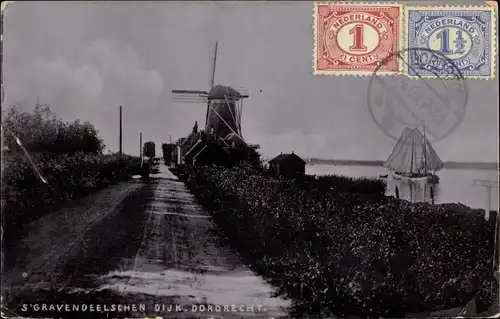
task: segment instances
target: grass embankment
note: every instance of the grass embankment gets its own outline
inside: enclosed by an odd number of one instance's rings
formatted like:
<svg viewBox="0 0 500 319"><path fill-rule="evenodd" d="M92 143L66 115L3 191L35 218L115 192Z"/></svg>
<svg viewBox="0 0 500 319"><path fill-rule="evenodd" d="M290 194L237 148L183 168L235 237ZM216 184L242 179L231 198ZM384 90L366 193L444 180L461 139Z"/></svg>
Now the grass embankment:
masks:
<svg viewBox="0 0 500 319"><path fill-rule="evenodd" d="M448 205L412 204L405 201L383 196L386 187L379 181L362 180L335 177L309 178L302 182L271 179L251 170L215 168L198 168L197 171L185 169L177 173L188 185L203 205L213 212L214 219L238 248L240 253L255 270L279 289L278 293L293 300L294 309L300 313L306 311L310 313L329 312L338 316L403 317L408 312L420 312L464 306L472 297L481 296L480 301L491 299L492 263L494 223L485 221L480 211L455 207Z"/></svg>
<svg viewBox="0 0 500 319"><path fill-rule="evenodd" d="M56 207L73 199L126 179L139 172L140 158L115 154L103 155L101 151L104 147L97 131L90 123L67 122L57 119L48 107L38 106L33 113L19 112L16 108L12 108L2 121L3 136L2 163L2 217L6 235L13 235L17 228Z"/></svg>

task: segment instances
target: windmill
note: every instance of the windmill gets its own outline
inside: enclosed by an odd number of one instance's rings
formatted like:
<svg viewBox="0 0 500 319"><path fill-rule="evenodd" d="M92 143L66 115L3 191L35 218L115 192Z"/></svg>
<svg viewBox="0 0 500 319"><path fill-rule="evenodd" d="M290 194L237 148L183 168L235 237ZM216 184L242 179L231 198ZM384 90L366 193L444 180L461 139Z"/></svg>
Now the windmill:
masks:
<svg viewBox="0 0 500 319"><path fill-rule="evenodd" d="M228 85L215 85L215 76L217 59L218 41L216 43L209 91L195 90L172 90L173 100L177 102L192 103L203 103L207 106L204 130L199 132L196 122L191 133L187 137L178 139L177 146L173 153L174 158L177 158L177 164L202 165L206 164L225 165L233 165L242 161L257 163L260 155L256 151L260 145L249 145L242 139L241 119L243 107L243 99L248 98L248 94L242 94L243 89L236 90Z"/></svg>
<svg viewBox="0 0 500 319"><path fill-rule="evenodd" d="M223 139L230 135L235 135L244 142L242 137L241 120L243 105L243 99L248 98L248 94L243 94L230 86L222 85L215 85L215 77L217 58L218 42L216 42L212 73L210 85L210 90L206 91L198 90L186 90L182 89L176 90L172 90L173 100L177 102L190 103L201 103L207 105L205 124L205 134L211 135Z"/></svg>

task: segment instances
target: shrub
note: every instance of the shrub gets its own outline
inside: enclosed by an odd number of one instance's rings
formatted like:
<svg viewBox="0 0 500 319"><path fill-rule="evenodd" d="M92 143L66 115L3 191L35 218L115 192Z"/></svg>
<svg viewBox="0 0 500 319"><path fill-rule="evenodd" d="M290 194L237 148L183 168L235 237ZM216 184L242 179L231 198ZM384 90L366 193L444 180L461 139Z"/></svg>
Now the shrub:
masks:
<svg viewBox="0 0 500 319"><path fill-rule="evenodd" d="M79 152L97 154L101 154L104 147L102 140L98 137L98 132L93 125L87 122L82 124L79 120L71 122L64 122L57 118L48 105L37 105L32 113L22 112L16 107L10 108L2 120L2 128L5 129L4 139L3 144L11 150L17 148L15 137L22 141L23 147L29 152L47 152L61 154L61 153L70 154Z"/></svg>
<svg viewBox="0 0 500 319"><path fill-rule="evenodd" d="M480 213L470 210L470 214L456 214L443 206L410 203L392 198L348 192L354 190L367 191L364 185L343 180L340 184L333 178L321 179L327 184L337 185L343 191L332 191L327 187L308 187L296 181L270 179L252 171L240 169L202 168L197 171L184 169L183 175L189 175L189 185L202 204L213 212L214 219L237 246L243 256L265 277L278 288L278 293L292 299L296 311L320 312L325 311L341 316L404 316L406 312L418 312L454 307L465 304L492 280L491 264L494 225L484 221Z"/></svg>
<svg viewBox="0 0 500 319"><path fill-rule="evenodd" d="M78 121L67 123L57 119L48 106L37 105L33 113L21 112L16 108L11 108L6 115L2 124L5 149L2 150L2 215L7 226L19 225L39 216L56 204L62 203L125 179L134 174L138 174L141 164L139 158L124 155L120 158L118 154L102 155L103 144L97 134L97 130L89 123L82 124ZM21 142L22 146L18 145L16 138ZM46 183L41 180L46 179Z"/></svg>
<svg viewBox="0 0 500 319"><path fill-rule="evenodd" d="M2 187L3 211L9 222L21 222L38 216L46 209L57 203L70 200L76 197L84 195L96 190L125 179L139 171L140 159L124 155L122 162L117 154L96 156L91 154L79 153L72 154L32 153L31 157L41 175L48 183L43 183L39 175L29 162L25 158L9 156L4 159L12 163L7 163L8 168L3 173Z"/></svg>
<svg viewBox="0 0 500 319"><path fill-rule="evenodd" d="M324 176L310 176L306 176L307 187L310 189L316 189L320 191L338 191L352 193L385 195L386 190L386 184L383 180L364 178L354 178L343 176L328 175Z"/></svg>
<svg viewBox="0 0 500 319"><path fill-rule="evenodd" d="M154 158L156 155L155 143L152 141L147 141L149 142L145 142L143 146L143 154L145 157Z"/></svg>

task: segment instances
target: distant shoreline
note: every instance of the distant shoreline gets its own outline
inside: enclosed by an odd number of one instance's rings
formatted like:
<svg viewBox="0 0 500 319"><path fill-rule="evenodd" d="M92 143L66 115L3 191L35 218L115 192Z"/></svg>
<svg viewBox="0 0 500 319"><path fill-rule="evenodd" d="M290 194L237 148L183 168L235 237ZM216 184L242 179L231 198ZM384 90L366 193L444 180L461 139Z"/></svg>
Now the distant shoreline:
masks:
<svg viewBox="0 0 500 319"><path fill-rule="evenodd" d="M383 166L384 161L372 160L337 160L327 159L311 158L310 163L314 164L335 165L363 166ZM444 169L469 169L492 170L498 170L498 163L478 162L456 162L451 161L447 162L444 162Z"/></svg>

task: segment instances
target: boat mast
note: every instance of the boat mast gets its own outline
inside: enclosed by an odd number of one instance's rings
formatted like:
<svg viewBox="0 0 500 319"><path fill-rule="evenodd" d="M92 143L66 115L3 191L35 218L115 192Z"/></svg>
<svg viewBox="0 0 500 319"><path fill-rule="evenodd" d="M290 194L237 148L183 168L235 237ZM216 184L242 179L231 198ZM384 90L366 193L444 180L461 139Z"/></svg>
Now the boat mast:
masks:
<svg viewBox="0 0 500 319"><path fill-rule="evenodd" d="M424 172L427 172L427 156L426 158L427 152L427 143L426 136L425 125L425 121L423 124L424 146Z"/></svg>
<svg viewBox="0 0 500 319"><path fill-rule="evenodd" d="M414 155L415 143L415 139L412 140L412 145L411 160L410 174L413 173L413 169Z"/></svg>

